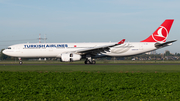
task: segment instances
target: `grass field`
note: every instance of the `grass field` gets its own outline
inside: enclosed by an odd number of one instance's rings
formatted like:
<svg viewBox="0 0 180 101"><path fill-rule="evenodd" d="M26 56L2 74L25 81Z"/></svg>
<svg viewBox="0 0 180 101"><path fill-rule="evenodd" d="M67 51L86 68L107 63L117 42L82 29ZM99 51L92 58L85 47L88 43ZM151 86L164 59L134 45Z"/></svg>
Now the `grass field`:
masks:
<svg viewBox="0 0 180 101"><path fill-rule="evenodd" d="M133 65L116 65L107 65L102 65L102 63L98 63L97 65L79 65L79 62L68 65L70 63L61 63L61 65L56 62L52 64L48 62L45 62L39 65L40 62L35 63L31 62L29 63L27 62L23 65L7 65L12 63L7 62L5 63L0 63L0 90L1 88L0 96L0 100L13 100L17 101L22 100L51 100L58 101L56 100L74 101L78 100L82 101L91 100L98 101L100 100L105 101L118 100L145 101L149 100L152 101L175 100L180 100L180 65L169 65L158 63L155 65L140 65L140 63ZM167 63L172 63L171 61Z"/></svg>
<svg viewBox="0 0 180 101"><path fill-rule="evenodd" d="M0 101L8 100L12 100L16 101L23 100L55 100L55 101L59 100L72 101L76 100L85 101L92 100L97 101L101 100L102 101L122 100L141 101L148 101L146 100L155 101L180 100L180 87L179 82L180 84L179 76L180 78L180 73L106 73L98 72L100 73L90 72L60 72L62 73L56 72L0 72L0 90L1 88L0 97Z"/></svg>

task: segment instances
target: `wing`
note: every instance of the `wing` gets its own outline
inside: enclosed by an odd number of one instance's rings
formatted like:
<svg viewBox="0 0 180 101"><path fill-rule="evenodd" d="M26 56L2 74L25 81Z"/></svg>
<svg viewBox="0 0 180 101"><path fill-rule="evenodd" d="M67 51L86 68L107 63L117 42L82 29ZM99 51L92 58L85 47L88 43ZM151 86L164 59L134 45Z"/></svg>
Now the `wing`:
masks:
<svg viewBox="0 0 180 101"><path fill-rule="evenodd" d="M116 44L108 45L102 46L91 48L89 48L81 50L76 51L75 53L82 55L87 54L95 55L99 53L104 53L102 52L106 53L104 52L109 52L109 50L110 48L124 43L125 41L125 39L122 40Z"/></svg>

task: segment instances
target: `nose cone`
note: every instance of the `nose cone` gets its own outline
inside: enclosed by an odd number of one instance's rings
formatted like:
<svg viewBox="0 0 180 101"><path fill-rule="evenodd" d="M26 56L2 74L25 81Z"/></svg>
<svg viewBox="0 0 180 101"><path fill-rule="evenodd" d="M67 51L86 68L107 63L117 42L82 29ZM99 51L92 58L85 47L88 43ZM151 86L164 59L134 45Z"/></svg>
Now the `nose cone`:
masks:
<svg viewBox="0 0 180 101"><path fill-rule="evenodd" d="M2 51L2 53L8 56L14 56L14 51L10 49L6 49Z"/></svg>
<svg viewBox="0 0 180 101"><path fill-rule="evenodd" d="M7 55L6 49L1 52L6 55Z"/></svg>

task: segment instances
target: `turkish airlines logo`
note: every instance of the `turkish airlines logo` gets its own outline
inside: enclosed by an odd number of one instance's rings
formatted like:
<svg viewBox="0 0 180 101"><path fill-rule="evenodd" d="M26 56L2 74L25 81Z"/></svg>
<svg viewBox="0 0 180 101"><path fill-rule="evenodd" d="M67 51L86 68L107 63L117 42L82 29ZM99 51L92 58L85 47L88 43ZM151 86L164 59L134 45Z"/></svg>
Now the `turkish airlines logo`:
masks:
<svg viewBox="0 0 180 101"><path fill-rule="evenodd" d="M168 33L167 29L163 26L160 26L158 30L154 33L153 32L152 38L157 42L165 42L167 38L168 34Z"/></svg>

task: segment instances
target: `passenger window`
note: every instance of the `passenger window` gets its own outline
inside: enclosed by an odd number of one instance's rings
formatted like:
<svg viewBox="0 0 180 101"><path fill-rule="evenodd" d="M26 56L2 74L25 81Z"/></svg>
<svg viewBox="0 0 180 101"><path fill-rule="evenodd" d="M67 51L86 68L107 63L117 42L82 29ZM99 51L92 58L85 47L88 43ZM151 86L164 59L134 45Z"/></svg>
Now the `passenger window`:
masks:
<svg viewBox="0 0 180 101"><path fill-rule="evenodd" d="M11 47L8 47L8 49L11 49Z"/></svg>

